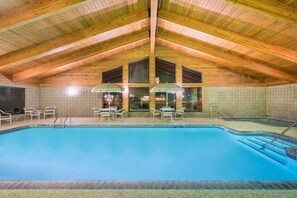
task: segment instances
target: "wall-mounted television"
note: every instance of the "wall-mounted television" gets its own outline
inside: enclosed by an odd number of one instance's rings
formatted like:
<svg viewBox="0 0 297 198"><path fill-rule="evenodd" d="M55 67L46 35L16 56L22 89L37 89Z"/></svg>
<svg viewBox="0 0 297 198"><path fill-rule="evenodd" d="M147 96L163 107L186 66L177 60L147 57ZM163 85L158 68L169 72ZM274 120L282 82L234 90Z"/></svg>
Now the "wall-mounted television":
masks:
<svg viewBox="0 0 297 198"><path fill-rule="evenodd" d="M13 114L21 114L23 113L23 109L25 105L25 88L21 88L4 86L0 86L0 110Z"/></svg>

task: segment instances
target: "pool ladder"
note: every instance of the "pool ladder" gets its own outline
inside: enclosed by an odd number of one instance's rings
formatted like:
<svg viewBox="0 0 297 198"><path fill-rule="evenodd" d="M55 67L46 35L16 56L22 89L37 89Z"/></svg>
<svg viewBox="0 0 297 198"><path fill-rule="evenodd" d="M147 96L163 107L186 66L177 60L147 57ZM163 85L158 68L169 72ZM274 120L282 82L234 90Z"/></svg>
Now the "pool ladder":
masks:
<svg viewBox="0 0 297 198"><path fill-rule="evenodd" d="M69 125L71 125L72 121L70 115L68 114L64 120L63 122L63 117L59 115L57 117L53 123L53 127L55 128L59 126L60 127L65 128L67 120L69 120ZM58 124L57 121L60 120L60 121Z"/></svg>

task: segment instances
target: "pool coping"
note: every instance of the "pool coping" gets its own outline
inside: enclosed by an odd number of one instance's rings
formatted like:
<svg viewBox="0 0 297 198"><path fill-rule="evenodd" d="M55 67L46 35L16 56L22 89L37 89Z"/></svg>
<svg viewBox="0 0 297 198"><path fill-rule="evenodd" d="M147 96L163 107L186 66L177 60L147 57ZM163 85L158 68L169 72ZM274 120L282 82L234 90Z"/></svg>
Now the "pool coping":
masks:
<svg viewBox="0 0 297 198"><path fill-rule="evenodd" d="M204 189L215 190L260 190L297 190L297 181L259 181L257 180L253 181L229 180L226 181L222 180L130 180L56 180L0 180L0 189L4 190L5 189L141 189L143 190L154 189L158 190L163 189L169 189L200 190ZM272 132L258 131L240 131L225 126L213 124L187 124L183 125L179 124L166 125L150 124L145 125L143 124L114 125L100 124L81 124L77 125L65 126L66 128L77 127L152 127L174 127L172 128L211 127L220 128L233 134L238 135L257 135L266 134L273 136L277 136L282 139L292 142L297 143L297 138L277 134ZM52 125L46 124L31 124L3 130L0 130L0 135L28 128L45 127L53 127ZM297 148L286 149L286 156L297 161Z"/></svg>
<svg viewBox="0 0 297 198"><path fill-rule="evenodd" d="M204 189L213 190L270 190L297 190L297 181L230 181L202 180L197 181L195 180L52 180L48 181L42 180L0 180L0 190L17 189L138 189L145 190L154 189L158 190L162 189L191 190L200 190Z"/></svg>

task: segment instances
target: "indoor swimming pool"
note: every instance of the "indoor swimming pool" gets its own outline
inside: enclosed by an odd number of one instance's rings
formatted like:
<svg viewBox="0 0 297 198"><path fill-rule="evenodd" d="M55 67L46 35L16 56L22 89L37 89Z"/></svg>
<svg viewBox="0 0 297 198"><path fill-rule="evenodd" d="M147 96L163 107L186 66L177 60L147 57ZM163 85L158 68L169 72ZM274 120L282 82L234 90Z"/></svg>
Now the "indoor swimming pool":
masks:
<svg viewBox="0 0 297 198"><path fill-rule="evenodd" d="M263 135L250 136L233 134L221 127L141 127L90 127L86 128L78 127L60 128L38 127L31 127L7 133L0 134L0 180L7 180L254 180L297 180L297 171L296 160L287 157L284 148L297 146L295 144L281 140L276 141L274 146L268 145L265 152L260 152L261 144L267 144L272 137ZM268 154L273 152L274 157Z"/></svg>

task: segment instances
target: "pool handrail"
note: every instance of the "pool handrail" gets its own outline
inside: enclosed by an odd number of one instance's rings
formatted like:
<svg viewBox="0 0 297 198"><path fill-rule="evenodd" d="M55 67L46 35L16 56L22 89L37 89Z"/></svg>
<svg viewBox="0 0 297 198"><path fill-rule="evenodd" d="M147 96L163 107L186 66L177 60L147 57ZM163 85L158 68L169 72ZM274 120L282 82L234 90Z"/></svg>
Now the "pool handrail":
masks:
<svg viewBox="0 0 297 198"><path fill-rule="evenodd" d="M69 118L69 123L71 126L71 118L69 114L68 114L65 119L63 123L63 129L65 127L67 119Z"/></svg>
<svg viewBox="0 0 297 198"><path fill-rule="evenodd" d="M219 109L217 111L217 112L219 115L221 111L222 112L226 114L228 116L233 120L235 120L235 118L234 118L228 113L221 108L222 107L216 106L212 106L210 109L210 113L209 117L212 117L213 108Z"/></svg>
<svg viewBox="0 0 297 198"><path fill-rule="evenodd" d="M294 126L297 124L297 119L293 124L289 126L281 133L279 134L281 135L277 136L271 140L268 144L269 145L270 144L271 145L283 135L288 131ZM266 144L265 143L262 147L262 149L264 149Z"/></svg>

